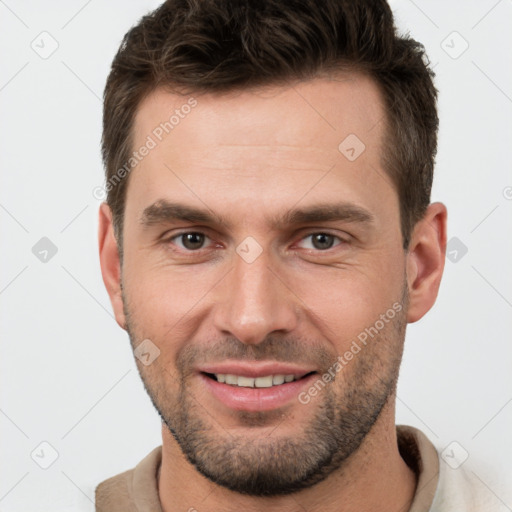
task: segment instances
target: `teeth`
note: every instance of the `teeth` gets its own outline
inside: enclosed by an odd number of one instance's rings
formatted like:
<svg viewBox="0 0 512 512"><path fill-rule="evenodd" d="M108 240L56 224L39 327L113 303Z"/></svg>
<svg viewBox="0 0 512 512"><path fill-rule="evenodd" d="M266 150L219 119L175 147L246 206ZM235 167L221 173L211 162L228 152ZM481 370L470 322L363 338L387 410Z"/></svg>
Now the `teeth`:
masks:
<svg viewBox="0 0 512 512"><path fill-rule="evenodd" d="M255 379L253 378L238 376L237 379L237 384L238 386L247 387L255 387Z"/></svg>
<svg viewBox="0 0 512 512"><path fill-rule="evenodd" d="M228 374L225 376L225 380L226 384L237 385L238 383L238 377L235 375Z"/></svg>
<svg viewBox="0 0 512 512"><path fill-rule="evenodd" d="M273 379L272 375L269 376L259 377L255 379L255 387L263 388L264 387L272 387L273 383ZM240 382L240 376L239 379L239 385L241 385Z"/></svg>
<svg viewBox="0 0 512 512"><path fill-rule="evenodd" d="M272 384L275 385L279 385L284 383L285 381L285 376L283 375L274 375L272 379Z"/></svg>
<svg viewBox="0 0 512 512"><path fill-rule="evenodd" d="M229 374L215 374L218 382L224 383L241 387L266 388L285 383L291 382L295 379L295 375L271 375L254 378Z"/></svg>

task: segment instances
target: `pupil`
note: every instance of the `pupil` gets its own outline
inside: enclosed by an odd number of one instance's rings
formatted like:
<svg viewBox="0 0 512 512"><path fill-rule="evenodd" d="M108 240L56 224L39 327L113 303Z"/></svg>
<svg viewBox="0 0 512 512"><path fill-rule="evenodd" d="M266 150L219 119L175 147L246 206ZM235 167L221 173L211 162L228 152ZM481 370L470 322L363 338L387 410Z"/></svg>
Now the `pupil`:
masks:
<svg viewBox="0 0 512 512"><path fill-rule="evenodd" d="M332 236L324 233L320 233L313 236L313 245L318 249L328 249L332 247L334 241Z"/></svg>
<svg viewBox="0 0 512 512"><path fill-rule="evenodd" d="M205 236L200 233L188 233L182 236L183 244L187 249L197 249L201 247L204 241L204 237Z"/></svg>

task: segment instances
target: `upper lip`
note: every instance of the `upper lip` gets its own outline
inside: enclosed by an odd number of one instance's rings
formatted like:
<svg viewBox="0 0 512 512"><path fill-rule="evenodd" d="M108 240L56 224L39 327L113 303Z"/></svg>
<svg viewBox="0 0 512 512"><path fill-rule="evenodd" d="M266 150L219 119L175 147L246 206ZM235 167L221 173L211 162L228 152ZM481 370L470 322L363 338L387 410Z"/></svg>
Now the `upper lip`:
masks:
<svg viewBox="0 0 512 512"><path fill-rule="evenodd" d="M271 375L294 375L299 378L309 373L316 371L315 369L302 366L270 361L264 362L260 361L250 362L246 361L242 362L226 361L226 362L203 365L197 369L200 372L215 374L229 374L254 378Z"/></svg>

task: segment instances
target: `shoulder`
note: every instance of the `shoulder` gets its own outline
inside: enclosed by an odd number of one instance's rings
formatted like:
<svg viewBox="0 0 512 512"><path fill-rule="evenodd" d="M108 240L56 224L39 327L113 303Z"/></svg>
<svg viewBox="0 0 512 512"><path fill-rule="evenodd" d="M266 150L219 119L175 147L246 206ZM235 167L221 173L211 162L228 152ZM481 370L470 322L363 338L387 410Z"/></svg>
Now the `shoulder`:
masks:
<svg viewBox="0 0 512 512"><path fill-rule="evenodd" d="M133 479L134 468L107 479L100 483L95 490L95 500L96 510L116 511L120 506L127 512L135 512L136 510L133 505L131 495L131 483Z"/></svg>
<svg viewBox="0 0 512 512"><path fill-rule="evenodd" d="M160 446L153 450L138 463L136 467L114 476L100 483L95 490L95 500L96 510L104 512L135 512L139 510L149 510L160 511L158 492L157 474L160 466L162 447Z"/></svg>
<svg viewBox="0 0 512 512"><path fill-rule="evenodd" d="M473 512L506 512L511 510L505 503L512 501L512 476L510 470L506 473L501 473L474 454L469 454L457 441L441 448L437 446L419 429L405 425L397 425L398 444L402 457L419 475L417 495L419 510L429 510L429 512L452 512L456 511Z"/></svg>
<svg viewBox="0 0 512 512"><path fill-rule="evenodd" d="M431 510L433 512L439 512L455 510L463 510L469 512L500 512L511 511L506 504L511 498L510 487L510 480L507 487L504 476L477 460L467 461L458 467L454 467L445 461L440 452L440 468L439 481ZM509 473L508 478L512 478Z"/></svg>

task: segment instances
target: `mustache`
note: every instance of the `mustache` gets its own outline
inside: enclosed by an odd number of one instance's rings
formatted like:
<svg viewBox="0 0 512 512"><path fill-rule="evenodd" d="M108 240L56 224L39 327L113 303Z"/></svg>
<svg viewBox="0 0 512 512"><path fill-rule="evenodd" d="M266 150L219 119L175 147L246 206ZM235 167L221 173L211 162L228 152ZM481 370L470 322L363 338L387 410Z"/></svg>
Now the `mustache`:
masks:
<svg viewBox="0 0 512 512"><path fill-rule="evenodd" d="M330 367L337 357L336 351L314 341L287 337L270 336L258 344L244 344L234 337L227 337L220 340L213 340L201 345L191 344L184 346L177 355L177 368L184 374L192 372L194 367L204 364L218 363L226 360L249 361L260 361L264 360L299 364L312 365L321 369Z"/></svg>

